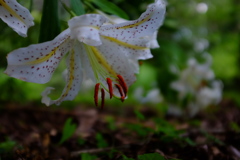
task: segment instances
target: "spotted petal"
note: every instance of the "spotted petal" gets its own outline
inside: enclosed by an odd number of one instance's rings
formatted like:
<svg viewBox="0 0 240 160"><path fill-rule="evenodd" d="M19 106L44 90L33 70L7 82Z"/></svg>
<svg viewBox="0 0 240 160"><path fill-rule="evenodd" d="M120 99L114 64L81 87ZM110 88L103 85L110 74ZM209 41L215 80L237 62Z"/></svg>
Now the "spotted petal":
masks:
<svg viewBox="0 0 240 160"><path fill-rule="evenodd" d="M114 42L104 38L102 38L102 40L103 44L101 46L97 46L92 50L96 53L94 54L102 57L101 65L110 73L112 77L116 77L116 75L121 75L124 79L129 87L136 79L135 75L138 71L135 67L134 68L124 52L126 50L121 49L118 45L118 44Z"/></svg>
<svg viewBox="0 0 240 160"><path fill-rule="evenodd" d="M158 32L156 31L155 31L152 36L149 36L150 40L149 43L149 47L153 49L155 48L159 48L160 47L157 40L157 36Z"/></svg>
<svg viewBox="0 0 240 160"><path fill-rule="evenodd" d="M154 4L149 5L146 11L136 20L113 25L107 25L101 26L100 31L101 35L112 37L119 40L123 41L127 43L132 39L137 38L148 36L152 36L154 32L158 29L163 22L163 21L165 14L165 3L161 0L156 0Z"/></svg>
<svg viewBox="0 0 240 160"><path fill-rule="evenodd" d="M44 83L48 82L63 56L68 52L72 44L73 39L72 41L70 38L70 31L71 30L67 29L57 36L54 40L39 44L31 45L25 48L22 48L15 50L8 55L7 58L8 62L8 66L5 72L7 74L12 77L20 79L24 81L39 83Z"/></svg>
<svg viewBox="0 0 240 160"><path fill-rule="evenodd" d="M67 59L67 76L66 78L67 82L62 94L59 99L55 100L52 100L48 97L47 96L53 88L49 87L42 93L43 99L42 97L42 102L46 104L48 106L53 104L57 104L58 105L63 101L69 100L73 100L78 93L80 89L80 86L82 82L82 69L80 61L80 55L81 54L77 53L81 51L79 47L79 42L77 46L75 43L74 49L71 49Z"/></svg>
<svg viewBox="0 0 240 160"><path fill-rule="evenodd" d="M118 24L126 22L128 22L128 20L123 19L119 17L112 15L108 15L98 10L97 11L97 12L105 17L109 20L110 24ZM156 31L152 34L154 35L148 36L146 36L145 39L147 39L148 43L147 46L149 46L149 48L159 48L159 45L157 41L157 31Z"/></svg>
<svg viewBox="0 0 240 160"><path fill-rule="evenodd" d="M0 0L0 18L11 27L15 31L20 35L24 37L26 37L28 28L34 25L33 18L28 10L22 6L15 0Z"/></svg>
<svg viewBox="0 0 240 160"><path fill-rule="evenodd" d="M72 18L68 23L69 27L71 30L71 38L74 39L78 39L80 43L81 42L82 42L86 44L94 46L101 45L100 37L99 36L99 29L101 25L107 21L107 19L100 15L94 14L87 14L85 15L84 15Z"/></svg>
<svg viewBox="0 0 240 160"><path fill-rule="evenodd" d="M132 43L128 43L112 37L105 36L101 36L102 38L115 44L116 48L116 50L119 50L123 52L120 54L123 54L128 57L127 58L139 60L143 60L147 59L152 58L152 55L149 48L149 38L138 39L134 39L127 41Z"/></svg>
<svg viewBox="0 0 240 160"><path fill-rule="evenodd" d="M138 71L138 66L137 68L130 58L129 60L123 50L117 46L119 45L107 39L101 38L102 44L103 45L97 46L92 46L84 45L86 50L87 57L87 61L85 63L91 64L89 65L84 66L84 70L88 70L88 74L90 75L94 75L95 79L97 82L95 83L100 83L102 88L109 92L111 90L108 84L107 78L111 79L111 82L114 88L112 92L116 97L122 97L115 84L120 84L119 81L119 75L123 78L126 84L126 88L125 86L121 84L122 89L127 89L127 86L131 85L136 79L135 75ZM126 95L124 95L124 98L126 98Z"/></svg>

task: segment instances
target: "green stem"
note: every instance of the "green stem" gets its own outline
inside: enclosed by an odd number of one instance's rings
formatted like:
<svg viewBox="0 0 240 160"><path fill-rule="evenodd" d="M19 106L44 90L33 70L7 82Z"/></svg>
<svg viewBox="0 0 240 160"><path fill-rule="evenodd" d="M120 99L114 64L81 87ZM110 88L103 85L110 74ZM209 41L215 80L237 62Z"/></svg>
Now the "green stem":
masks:
<svg viewBox="0 0 240 160"><path fill-rule="evenodd" d="M61 3L66 11L72 16L70 17L74 17L77 16L66 4L61 1Z"/></svg>

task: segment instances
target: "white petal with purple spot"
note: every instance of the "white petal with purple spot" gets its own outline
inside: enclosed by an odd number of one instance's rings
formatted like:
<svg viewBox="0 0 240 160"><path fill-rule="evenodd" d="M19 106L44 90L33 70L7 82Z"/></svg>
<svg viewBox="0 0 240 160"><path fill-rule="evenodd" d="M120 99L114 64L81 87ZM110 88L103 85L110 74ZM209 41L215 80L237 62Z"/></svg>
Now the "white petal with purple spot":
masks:
<svg viewBox="0 0 240 160"><path fill-rule="evenodd" d="M20 79L28 82L41 83L45 83L49 81L52 76L53 73L58 65L60 61L67 52L68 52L72 45L73 40L70 39L70 30L68 29L64 31L53 40L48 42L32 45L29 46L25 48L21 48L13 51L14 52L9 53L7 57L8 62L8 66L5 72L7 74L12 77Z"/></svg>
<svg viewBox="0 0 240 160"><path fill-rule="evenodd" d="M69 27L71 31L71 38L74 39L78 39L79 41L89 45L94 46L101 45L101 41L99 35L99 29L101 25L107 21L107 19L100 15L94 14L86 14L88 15L84 15L72 18L68 23Z"/></svg>
<svg viewBox="0 0 240 160"><path fill-rule="evenodd" d="M154 32L158 29L163 22L163 21L165 14L165 4L162 0L157 0L156 2L148 6L147 10L136 20L113 25L107 25L101 26L100 30L100 34L105 36L112 37L119 40L127 42L130 39L138 38L146 36L152 36Z"/></svg>
<svg viewBox="0 0 240 160"><path fill-rule="evenodd" d="M82 81L83 76L82 75L82 67L80 61L80 55L78 52L80 52L80 51L77 45L75 45L74 48L72 48L68 56L67 61L67 74L66 81L67 79L66 85L59 99L55 100L51 100L47 95L51 93L49 92L53 89L51 87L46 88L46 89L42 94L42 102L46 104L48 106L53 104L57 104L58 105L63 101L69 100L73 100L79 92ZM77 52L75 52L76 50Z"/></svg>
<svg viewBox="0 0 240 160"><path fill-rule="evenodd" d="M28 28L34 25L33 18L30 13L26 8L22 6L15 0L0 0L0 18L11 27L15 31L20 35L24 37L26 37Z"/></svg>

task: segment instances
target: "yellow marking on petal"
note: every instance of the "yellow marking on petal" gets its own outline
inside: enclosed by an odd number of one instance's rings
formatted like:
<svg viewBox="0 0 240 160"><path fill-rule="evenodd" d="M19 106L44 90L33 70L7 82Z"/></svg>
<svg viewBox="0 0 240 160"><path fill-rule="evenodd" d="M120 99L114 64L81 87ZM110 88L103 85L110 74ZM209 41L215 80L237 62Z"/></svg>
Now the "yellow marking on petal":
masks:
<svg viewBox="0 0 240 160"><path fill-rule="evenodd" d="M46 61L52 57L56 52L59 47L66 42L66 40L68 40L69 39L68 37L65 41L64 41L58 46L54 48L51 52L44 56L40 58L33 61L27 62L25 63L28 65L32 65L41 63Z"/></svg>
<svg viewBox="0 0 240 160"><path fill-rule="evenodd" d="M70 64L68 72L69 71L68 75L69 73L69 77L66 90L62 95L60 99L57 101L60 101L67 96L72 86L74 78L74 71L75 67L74 66L75 62L74 55L75 53L73 49L72 48L70 55L69 61L71 62L69 62Z"/></svg>
<svg viewBox="0 0 240 160"><path fill-rule="evenodd" d="M58 46L55 48L49 53L41 58L38 59L33 61L27 62L25 63L29 65L38 64L44 62L51 58L54 54L55 54L56 50L60 47Z"/></svg>
<svg viewBox="0 0 240 160"><path fill-rule="evenodd" d="M20 21L25 24L26 24L22 18L10 7L9 7L5 1L4 0L0 0L0 5L2 5L9 13L15 17Z"/></svg>
<svg viewBox="0 0 240 160"><path fill-rule="evenodd" d="M90 46L89 46L92 50L98 61L108 72L114 76L117 76L116 72L115 72L106 60L102 54L96 47Z"/></svg>
<svg viewBox="0 0 240 160"><path fill-rule="evenodd" d="M112 37L102 36L104 38L114 42L120 45L133 49L143 50L148 49L147 47L137 46L124 42L119 40Z"/></svg>
<svg viewBox="0 0 240 160"><path fill-rule="evenodd" d="M149 20L153 13L150 14L146 17L140 21L133 24L126 25L121 27L117 27L116 29L126 29L135 27L142 24L143 23Z"/></svg>

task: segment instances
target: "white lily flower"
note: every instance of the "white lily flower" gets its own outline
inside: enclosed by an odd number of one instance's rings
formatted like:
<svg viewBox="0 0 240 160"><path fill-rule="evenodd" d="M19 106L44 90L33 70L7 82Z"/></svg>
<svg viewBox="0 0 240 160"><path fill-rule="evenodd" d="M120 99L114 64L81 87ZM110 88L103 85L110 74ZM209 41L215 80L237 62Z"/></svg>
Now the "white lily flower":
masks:
<svg viewBox="0 0 240 160"><path fill-rule="evenodd" d="M187 107L188 113L190 116L194 116L198 111L210 105L215 105L220 102L220 101L222 97L222 92L223 86L221 82L222 81L215 80L214 72L210 69L211 63L211 56L208 54L204 54L206 61L204 64L200 64L193 58L189 59L188 63L188 67L181 72L179 74L179 80L177 80L171 83L171 87L175 90L179 92L179 98L180 100L185 99L187 95L191 95L192 99L188 102Z"/></svg>
<svg viewBox="0 0 240 160"><path fill-rule="evenodd" d="M25 81L39 83L44 83L48 82L63 56L69 52L67 60L67 80L66 85L60 98L56 100L52 100L47 96L53 88L47 88L42 94L43 97L42 102L48 105L55 104L59 105L62 101L73 100L79 91L83 78L89 78L95 81L95 87L94 100L96 105L98 105L98 94L100 91L102 101L101 106L104 105L105 92L109 92L110 98L115 97L120 99L123 101L127 96L128 87L136 80L135 74L138 73L138 67L135 62L140 59L147 59L152 57L150 52L148 40L145 36L151 36L159 27L161 25L164 18L165 10L165 4L160 0L156 0L155 3L151 4L146 11L141 15L139 19L118 24L106 24L107 19L100 15L96 14L89 14L76 17L73 18L68 22L69 28L64 31L53 40L48 42L28 46L28 47L18 49L10 53L7 58L8 62L8 66L5 72L8 75Z"/></svg>
<svg viewBox="0 0 240 160"><path fill-rule="evenodd" d="M15 0L0 0L0 17L4 22L21 36L26 37L28 28L34 25L33 18L30 13L26 8L22 6Z"/></svg>
<svg viewBox="0 0 240 160"><path fill-rule="evenodd" d="M188 61L188 67L180 72L179 75L179 79L171 83L171 88L175 89L175 90L179 91L179 97L180 99L184 98L187 94L195 94L196 90L198 90L201 86L202 82L212 80L214 79L214 73L210 68L211 63L211 59L208 58L210 57L205 57L207 58L207 62L203 64L199 64L194 58L190 58Z"/></svg>
<svg viewBox="0 0 240 160"><path fill-rule="evenodd" d="M201 88L197 94L196 99L196 101L199 106L199 108L203 108L212 104L216 104L219 103L222 98L222 93L223 85L221 81L214 80L216 81L213 81L210 87L205 87Z"/></svg>

